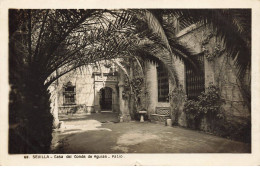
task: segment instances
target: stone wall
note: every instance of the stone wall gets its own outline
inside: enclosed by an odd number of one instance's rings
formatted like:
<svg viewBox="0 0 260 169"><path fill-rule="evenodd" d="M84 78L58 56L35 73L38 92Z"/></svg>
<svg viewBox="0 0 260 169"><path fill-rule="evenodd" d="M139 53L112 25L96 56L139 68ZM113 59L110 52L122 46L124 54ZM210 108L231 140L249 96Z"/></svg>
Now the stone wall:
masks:
<svg viewBox="0 0 260 169"><path fill-rule="evenodd" d="M117 84L118 86L117 74L113 74L110 76L111 70L102 65L94 70L93 69L93 65L87 65L89 66L84 66L74 70L60 77L56 83L55 90L53 88L52 96L57 96L57 102L59 114L84 113L89 113L100 112L99 97L100 93L100 89L104 87L110 87L112 90L112 111L117 113L119 108L118 101L118 93ZM75 85L75 104L68 105L64 103L64 94L63 96L64 86L70 81L74 87ZM101 75L104 74L104 76Z"/></svg>
<svg viewBox="0 0 260 169"><path fill-rule="evenodd" d="M221 39L217 38L214 32L211 28L206 28L198 26L197 28L192 27L194 28L188 31L183 31L179 36L179 40L186 46L198 53L204 52L205 79L205 87L207 88L211 82L212 83L220 88L221 92L221 96L225 101L222 107L228 123L230 124L229 128L238 128L238 130L249 127L250 123L251 114L249 110L247 101L243 95L243 87L247 87L250 86L250 73L248 70L247 76L243 80L239 79L236 75L236 69L234 65L233 61L224 51L224 47L223 43ZM183 84L184 90L185 92L185 68L183 64L179 61L174 60L174 62L178 75L180 79L180 84ZM186 126L185 115L182 111L178 122L180 126ZM204 118L201 125L201 130L208 131L208 125Z"/></svg>
<svg viewBox="0 0 260 169"><path fill-rule="evenodd" d="M87 67L80 68L68 73L60 78L59 78L57 87L58 97L59 113L85 113L88 107L90 108L93 113L94 109L94 79L92 76L92 70L90 66L85 66ZM69 81L76 87L75 104L77 105L64 105L63 86L69 82Z"/></svg>

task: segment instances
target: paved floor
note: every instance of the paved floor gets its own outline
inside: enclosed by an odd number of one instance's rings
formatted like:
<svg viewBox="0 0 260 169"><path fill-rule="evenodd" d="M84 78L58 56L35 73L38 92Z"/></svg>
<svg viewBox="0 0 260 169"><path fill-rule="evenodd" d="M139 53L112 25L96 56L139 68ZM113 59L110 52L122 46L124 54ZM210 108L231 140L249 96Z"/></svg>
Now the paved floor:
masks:
<svg viewBox="0 0 260 169"><path fill-rule="evenodd" d="M101 114L94 114L80 118L76 117L67 118L64 122L64 129L60 131L55 131L53 134L53 153L133 153L250 153L250 145L243 143L207 134L200 132L178 127L169 127L158 124L147 122L141 123L136 121L125 123L118 123L118 115L111 113L103 113Z"/></svg>

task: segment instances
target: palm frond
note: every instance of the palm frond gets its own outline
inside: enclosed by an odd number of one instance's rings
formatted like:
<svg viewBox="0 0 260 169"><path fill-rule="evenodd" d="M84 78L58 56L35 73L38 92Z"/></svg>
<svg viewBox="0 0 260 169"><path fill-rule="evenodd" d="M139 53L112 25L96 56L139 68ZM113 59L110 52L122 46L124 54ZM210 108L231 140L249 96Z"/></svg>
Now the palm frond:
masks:
<svg viewBox="0 0 260 169"><path fill-rule="evenodd" d="M181 9L179 10L171 10L169 11L177 17L181 17L185 22L194 23L198 23L198 22L202 23L206 25L211 25L216 33L218 37L220 37L223 41L227 52L229 56L233 58L237 67L239 77L242 77L246 71L247 68L251 66L251 9Z"/></svg>
<svg viewBox="0 0 260 169"><path fill-rule="evenodd" d="M192 49L185 46L176 38L175 33L174 33L171 25L164 24L164 29L166 34L168 38L169 43L173 52L175 57L179 59L185 63L186 63L190 64L195 72L199 73L199 69L200 70L198 67L199 63L198 62L195 58L194 56L197 55Z"/></svg>
<svg viewBox="0 0 260 169"><path fill-rule="evenodd" d="M159 56L159 51L161 51L161 56L158 58L161 58L161 61L165 64L167 68L171 68L170 72L175 72L174 68L172 65L172 60L173 56L174 56L185 62L190 62L194 69L198 72L198 67L195 60L191 58L194 58L190 49L186 48L180 44L178 45L177 39L173 36L171 34L173 33L172 28L167 30L163 22L163 10L160 10L150 9L148 10L138 10L137 13L137 18L139 18L139 25L137 25L137 30L139 30L140 34L140 38L147 38L152 41L158 45L160 45L160 49L157 52ZM164 49L168 49L168 52L165 52ZM178 77L176 76L172 76L176 79ZM151 51L153 51L153 48L151 47ZM173 75L175 73L169 73Z"/></svg>
<svg viewBox="0 0 260 169"><path fill-rule="evenodd" d="M169 52L172 53L167 37L162 26L162 25L159 20L159 16L157 16L152 12L155 12L151 10L147 10L143 9L145 10L130 10L130 12L133 12L137 15L134 15L146 24L145 26L143 23L142 27L139 27L139 31L144 32L142 31L147 29L147 28L152 32L151 35L152 35L151 38L153 38L155 34L156 36L157 34L157 38L159 38L162 43Z"/></svg>
<svg viewBox="0 0 260 169"><path fill-rule="evenodd" d="M147 41L140 44L132 51L131 51L133 55L136 55L142 57L143 59L150 60L157 62L157 63L162 62L164 66L165 66L169 73L171 81L177 85L179 84L179 80L176 69L175 68L170 57L169 58L170 54L169 51L167 49L163 48L159 45L154 43L150 43L151 41L149 42Z"/></svg>

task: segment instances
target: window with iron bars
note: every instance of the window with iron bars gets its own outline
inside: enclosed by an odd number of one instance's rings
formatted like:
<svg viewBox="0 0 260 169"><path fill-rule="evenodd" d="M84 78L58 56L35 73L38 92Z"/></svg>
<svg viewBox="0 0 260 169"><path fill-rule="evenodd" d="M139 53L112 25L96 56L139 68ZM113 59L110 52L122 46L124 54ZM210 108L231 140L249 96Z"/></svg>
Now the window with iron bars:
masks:
<svg viewBox="0 0 260 169"><path fill-rule="evenodd" d="M186 90L187 98L190 100L197 100L199 95L201 94L201 92L205 91L205 76L204 59L204 55L198 55L196 56L195 56L197 60L199 65L200 73L196 73L192 68L191 64L187 63L186 66Z"/></svg>
<svg viewBox="0 0 260 169"><path fill-rule="evenodd" d="M64 101L64 105L74 105L76 104L75 99L76 92L75 88L77 87L73 86L71 82L69 82L64 86L63 91Z"/></svg>
<svg viewBox="0 0 260 169"><path fill-rule="evenodd" d="M162 63L160 63L157 68L158 87L158 102L169 102L169 84L168 73L166 69Z"/></svg>

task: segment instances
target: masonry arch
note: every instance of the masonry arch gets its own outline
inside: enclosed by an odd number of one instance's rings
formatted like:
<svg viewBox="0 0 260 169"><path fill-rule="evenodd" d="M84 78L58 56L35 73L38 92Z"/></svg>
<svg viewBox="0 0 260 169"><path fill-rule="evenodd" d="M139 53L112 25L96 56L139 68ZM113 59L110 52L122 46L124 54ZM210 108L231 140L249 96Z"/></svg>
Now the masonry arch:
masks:
<svg viewBox="0 0 260 169"><path fill-rule="evenodd" d="M114 113L118 113L119 103L118 92L116 88L117 88L118 84L113 82L107 82L106 84L102 83L96 81L94 85L95 85L94 96L95 97L94 102L94 108L96 113L101 113L101 111L111 111ZM106 105L107 104L109 105Z"/></svg>

